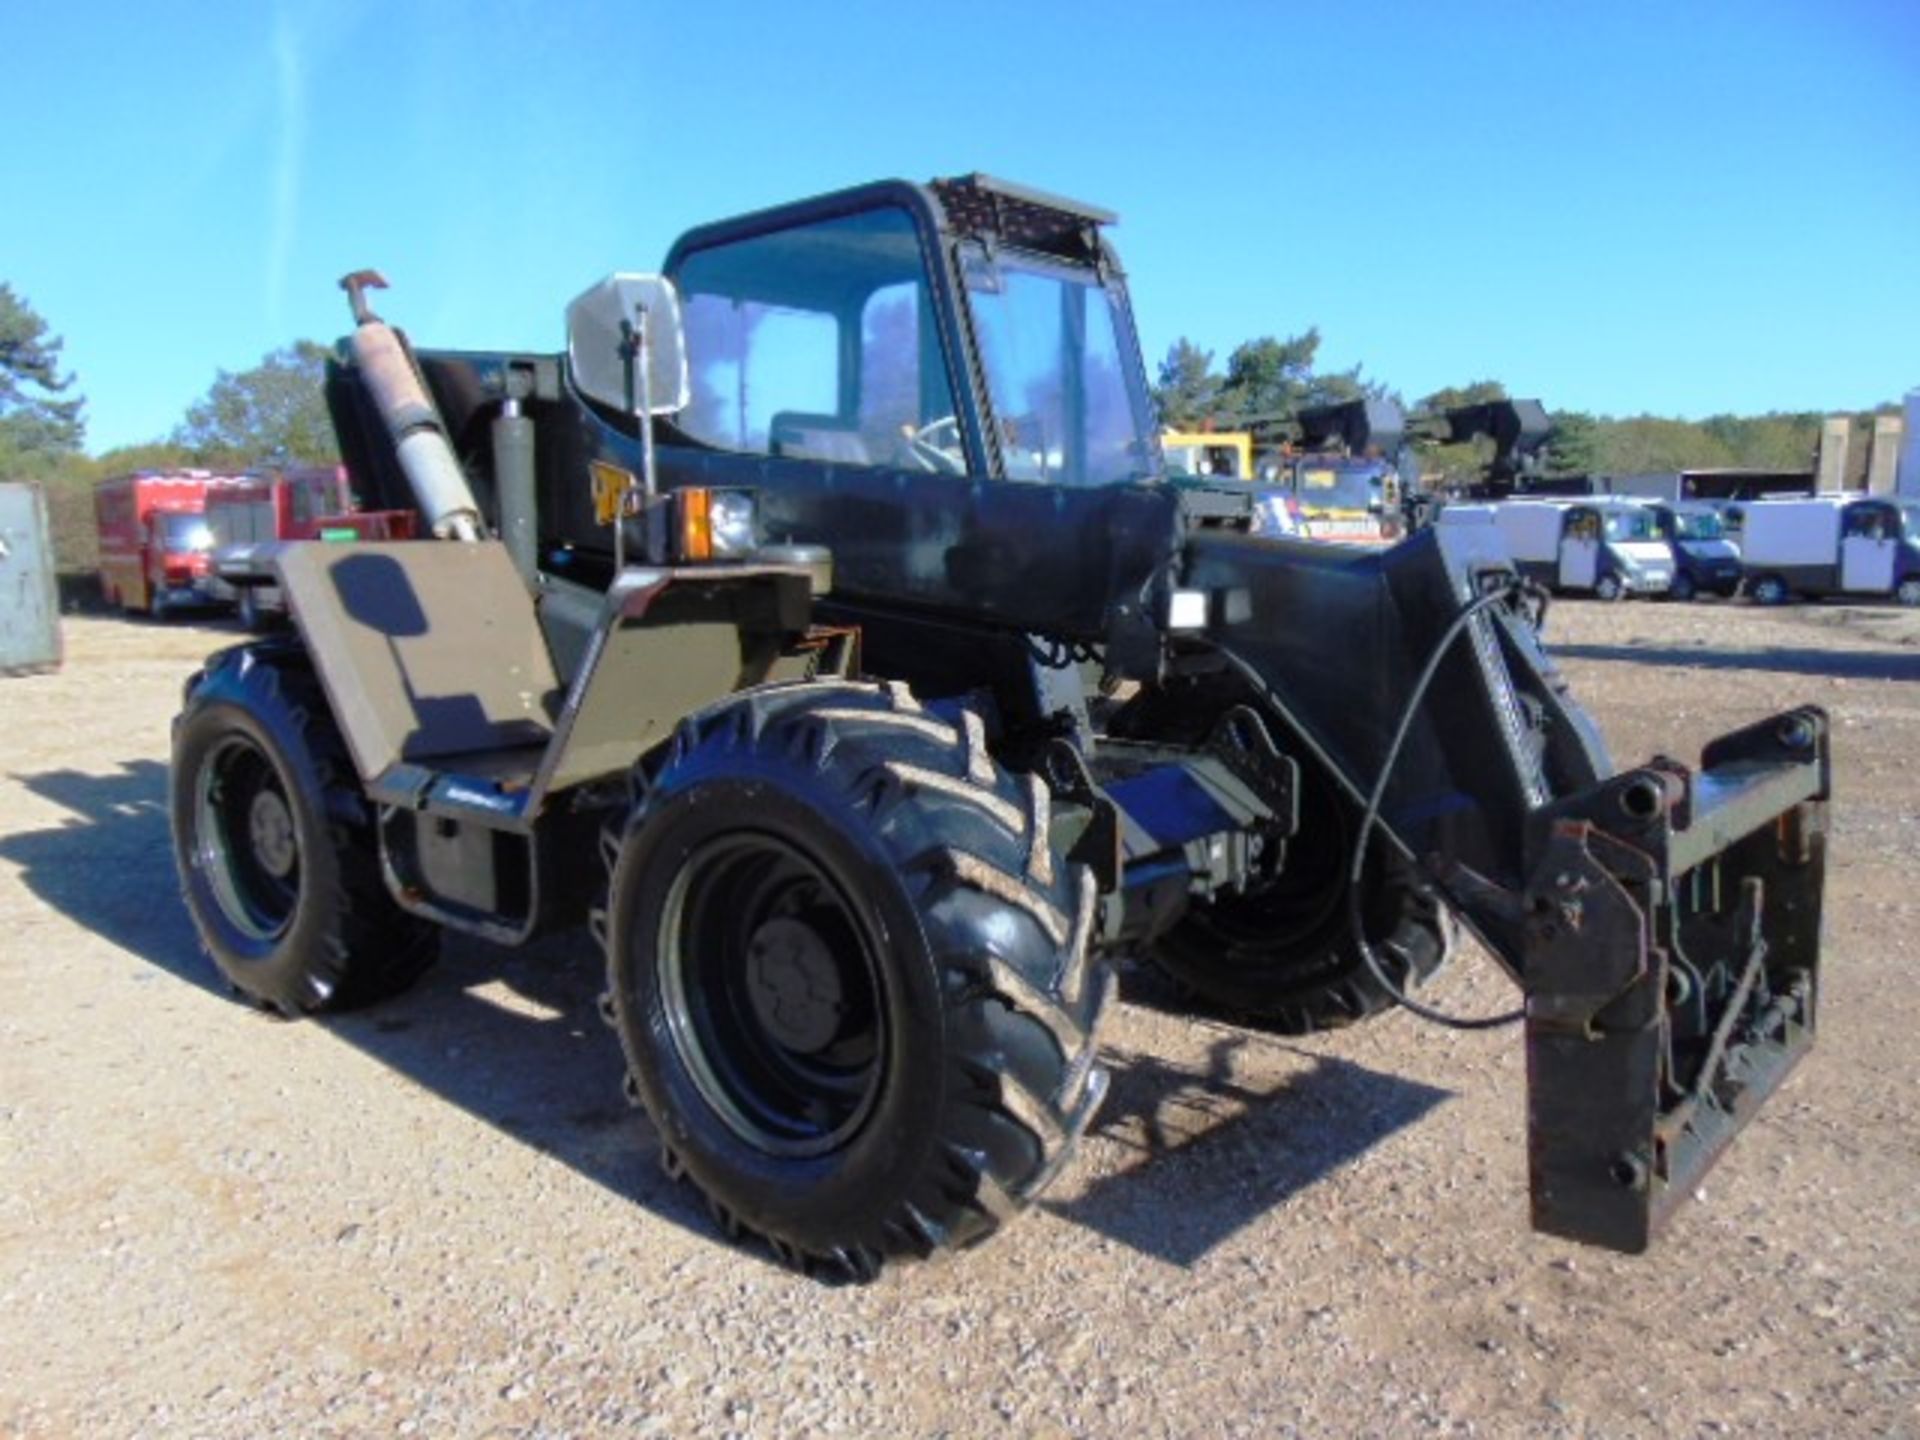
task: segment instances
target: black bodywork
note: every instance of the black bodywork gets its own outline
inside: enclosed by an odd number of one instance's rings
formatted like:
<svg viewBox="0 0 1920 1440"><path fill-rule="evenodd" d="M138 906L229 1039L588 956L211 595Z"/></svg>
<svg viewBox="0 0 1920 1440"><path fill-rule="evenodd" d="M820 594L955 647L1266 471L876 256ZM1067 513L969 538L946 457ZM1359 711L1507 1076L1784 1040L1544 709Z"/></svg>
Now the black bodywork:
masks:
<svg viewBox="0 0 1920 1440"><path fill-rule="evenodd" d="M945 363L965 473L937 473L900 463L851 464L706 446L665 420L656 425L661 486L748 487L761 495L767 537L831 549L836 580L819 618L860 627L866 667L931 697L963 697L988 712L1001 758L1045 773L1063 809L1083 808L1113 939L1165 924L1190 893L1246 880L1175 864L1217 819L1124 815L1167 843L1158 859L1125 850L1115 836L1113 795L1132 772L1100 724L1105 708L1082 672L1153 689L1209 677L1254 704L1282 753L1273 765L1236 761L1261 823L1284 839L1288 766L1323 763L1357 806L1378 778L1410 691L1462 607L1512 574L1471 564L1432 528L1385 552L1253 537L1249 492L1165 484L1151 425L1141 429L1136 476L1124 483L1082 487L1012 478L1013 417L995 414L966 297L965 267L982 255L1023 253L1087 274L1130 328L1123 271L1101 233L1105 213L971 176L950 182L875 184L701 228L677 242L664 267L676 279L694 258L739 241L890 206L912 216L931 303L927 337ZM1825 720L1808 710L1721 745L1698 776L1667 760L1621 776L1538 641L1526 597L1511 589L1441 661L1383 798L1381 821L1528 993L1535 1222L1544 1230L1633 1250L1812 1040L1826 774ZM510 395L536 423L542 568L601 589L613 575L610 533L594 524L588 462L640 469L636 423L588 403L571 388L563 356L422 352L417 357L483 505L492 514L486 427ZM410 494L351 366L334 365L327 386L343 448L360 492L384 507L407 507ZM1164 880L1172 864L1177 884L1132 907L1124 892ZM1138 345L1128 327L1119 348L1143 392ZM1173 624L1176 591L1188 597L1188 620Z"/></svg>

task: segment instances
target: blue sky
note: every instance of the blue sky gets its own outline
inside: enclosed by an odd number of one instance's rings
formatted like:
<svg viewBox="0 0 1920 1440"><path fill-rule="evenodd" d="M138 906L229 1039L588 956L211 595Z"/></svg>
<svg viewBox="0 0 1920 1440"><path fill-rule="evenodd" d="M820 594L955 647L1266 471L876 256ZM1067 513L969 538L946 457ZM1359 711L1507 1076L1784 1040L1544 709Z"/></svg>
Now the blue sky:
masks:
<svg viewBox="0 0 1920 1440"><path fill-rule="evenodd" d="M0 149L0 273L61 332L89 403L91 450L163 436L222 369L243 369L296 336L331 340L348 325L337 277L373 265L394 282L381 308L425 346L558 348L564 302L607 271L657 266L674 234L698 222L871 178L983 170L1113 207L1150 365L1183 333L1220 356L1245 337L1320 326L1327 365L1359 363L1409 396L1484 376L1559 408L1688 415L1869 405L1920 385L1920 3L1318 4L828 4L358 3L34 5L14 0L4 21L9 142Z"/></svg>

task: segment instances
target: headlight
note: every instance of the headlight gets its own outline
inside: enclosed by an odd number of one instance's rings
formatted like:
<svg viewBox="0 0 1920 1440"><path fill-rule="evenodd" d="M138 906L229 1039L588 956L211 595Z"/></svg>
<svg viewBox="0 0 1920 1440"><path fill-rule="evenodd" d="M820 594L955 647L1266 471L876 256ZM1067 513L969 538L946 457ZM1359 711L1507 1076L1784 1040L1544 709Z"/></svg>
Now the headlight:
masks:
<svg viewBox="0 0 1920 1440"><path fill-rule="evenodd" d="M709 511L713 553L717 557L737 558L751 554L758 547L757 497L750 491L717 491L712 494Z"/></svg>
<svg viewBox="0 0 1920 1440"><path fill-rule="evenodd" d="M686 561L746 558L758 548L757 498L753 491L688 488L674 492L679 519L679 559Z"/></svg>

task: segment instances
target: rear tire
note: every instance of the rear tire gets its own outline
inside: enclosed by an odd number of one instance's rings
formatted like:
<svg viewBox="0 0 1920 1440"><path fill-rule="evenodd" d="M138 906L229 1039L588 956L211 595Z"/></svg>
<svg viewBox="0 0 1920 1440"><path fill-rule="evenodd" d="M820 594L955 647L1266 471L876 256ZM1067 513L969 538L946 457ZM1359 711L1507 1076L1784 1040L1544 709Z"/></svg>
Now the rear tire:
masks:
<svg viewBox="0 0 1920 1440"><path fill-rule="evenodd" d="M997 768L971 715L956 727L921 710L903 688L827 683L780 687L739 698L684 723L657 775L636 774L638 804L607 848L613 874L602 924L609 965L607 1012L629 1061L629 1091L653 1116L668 1173L697 1185L726 1233L756 1232L784 1262L871 1279L889 1258L978 1243L1027 1205L1060 1171L1106 1090L1093 1032L1112 988L1110 972L1088 956L1095 896L1091 873L1053 854L1045 786Z"/></svg>
<svg viewBox="0 0 1920 1440"><path fill-rule="evenodd" d="M259 603L257 587L249 584L238 587L239 593L236 605L239 620L244 629L253 634L260 634L269 629L265 611Z"/></svg>
<svg viewBox="0 0 1920 1440"><path fill-rule="evenodd" d="M1265 887L1197 903L1147 950L1149 962L1187 997L1235 1019L1278 1033L1298 1035L1345 1026L1378 1014L1395 1003L1362 961L1348 922L1348 871L1361 809L1283 727L1273 730L1280 749L1299 758L1300 829L1288 845L1286 866ZM1362 914L1370 944L1382 968L1402 989L1432 976L1450 953L1454 927L1442 903L1377 832L1369 850ZM1112 716L1111 731L1118 738L1198 745L1231 705L1259 703L1243 681L1202 678L1145 691Z"/></svg>
<svg viewBox="0 0 1920 1440"><path fill-rule="evenodd" d="M235 990L288 1017L367 1004L406 989L433 960L437 932L430 924L400 909L383 884L372 817L323 694L296 646L268 642L223 651L191 686L186 707L175 723L170 787L172 833L182 892L208 954Z"/></svg>
<svg viewBox="0 0 1920 1440"><path fill-rule="evenodd" d="M1625 589L1618 577L1610 574L1599 577L1596 581L1593 592L1596 599L1608 603L1617 602L1624 597Z"/></svg>
<svg viewBox="0 0 1920 1440"><path fill-rule="evenodd" d="M1337 791L1314 761L1301 762L1301 831L1289 845L1287 863L1266 887L1194 903L1184 916L1149 948L1150 961L1183 991L1224 1013L1281 1034L1300 1035L1344 1027L1391 1009L1397 1002L1365 965L1349 924L1347 872L1359 823L1358 807ZM1367 939L1381 967L1400 989L1410 988L1434 975L1450 953L1453 930L1443 904L1378 833L1370 844L1361 908Z"/></svg>
<svg viewBox="0 0 1920 1440"><path fill-rule="evenodd" d="M1911 607L1920 607L1920 577L1913 577L1902 581L1896 588L1895 597L1901 605Z"/></svg>
<svg viewBox="0 0 1920 1440"><path fill-rule="evenodd" d="M1781 577L1774 575L1764 575L1754 580L1749 588L1749 595L1755 603L1768 606L1784 605L1792 599L1790 589Z"/></svg>

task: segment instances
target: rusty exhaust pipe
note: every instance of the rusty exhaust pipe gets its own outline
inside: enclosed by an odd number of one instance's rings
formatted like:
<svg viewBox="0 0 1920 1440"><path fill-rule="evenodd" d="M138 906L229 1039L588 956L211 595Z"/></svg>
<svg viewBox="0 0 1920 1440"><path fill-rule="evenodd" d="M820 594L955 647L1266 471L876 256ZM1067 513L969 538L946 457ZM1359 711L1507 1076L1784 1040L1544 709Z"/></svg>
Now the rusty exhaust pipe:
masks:
<svg viewBox="0 0 1920 1440"><path fill-rule="evenodd" d="M362 269L339 281L349 297L357 327L348 343L365 384L395 444L397 457L434 537L472 543L484 538L479 506L455 456L446 428L437 408L394 329L370 309L364 292L370 288L387 288L387 281L376 271Z"/></svg>

